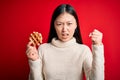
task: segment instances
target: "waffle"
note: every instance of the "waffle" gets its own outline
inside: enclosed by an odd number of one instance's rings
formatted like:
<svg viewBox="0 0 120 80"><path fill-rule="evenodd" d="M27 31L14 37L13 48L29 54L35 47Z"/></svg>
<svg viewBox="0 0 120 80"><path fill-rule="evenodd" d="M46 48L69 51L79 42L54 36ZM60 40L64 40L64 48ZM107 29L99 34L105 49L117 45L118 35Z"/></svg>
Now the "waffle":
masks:
<svg viewBox="0 0 120 80"><path fill-rule="evenodd" d="M37 45L38 47L41 43L42 45L42 34L37 32L34 32L30 34L30 38L29 39L33 44L35 47Z"/></svg>

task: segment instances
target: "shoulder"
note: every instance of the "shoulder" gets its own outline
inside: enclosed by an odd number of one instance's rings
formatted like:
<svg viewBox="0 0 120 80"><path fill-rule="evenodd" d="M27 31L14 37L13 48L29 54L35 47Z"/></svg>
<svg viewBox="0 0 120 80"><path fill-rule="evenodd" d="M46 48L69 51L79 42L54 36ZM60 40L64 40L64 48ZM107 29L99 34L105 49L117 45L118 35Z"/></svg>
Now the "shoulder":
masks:
<svg viewBox="0 0 120 80"><path fill-rule="evenodd" d="M50 47L50 43L45 43L41 44L38 48L39 49L44 49L45 47L45 49L49 47Z"/></svg>
<svg viewBox="0 0 120 80"><path fill-rule="evenodd" d="M76 50L78 50L85 54L85 55L91 53L91 49L89 48L90 47L84 44L77 44L78 49Z"/></svg>
<svg viewBox="0 0 120 80"><path fill-rule="evenodd" d="M78 44L77 42L77 46L82 49L90 49L87 45L83 44Z"/></svg>
<svg viewBox="0 0 120 80"><path fill-rule="evenodd" d="M39 55L40 54L42 54L42 56L44 52L50 48L50 43L45 43L41 44L38 48Z"/></svg>

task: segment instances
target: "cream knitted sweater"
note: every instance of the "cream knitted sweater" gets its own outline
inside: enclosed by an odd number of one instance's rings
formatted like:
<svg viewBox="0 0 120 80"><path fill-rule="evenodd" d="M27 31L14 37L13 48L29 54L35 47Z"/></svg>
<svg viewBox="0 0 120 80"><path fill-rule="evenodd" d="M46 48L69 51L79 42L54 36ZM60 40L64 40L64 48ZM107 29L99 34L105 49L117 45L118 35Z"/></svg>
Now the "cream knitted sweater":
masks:
<svg viewBox="0 0 120 80"><path fill-rule="evenodd" d="M76 39L74 38L67 42L62 42L53 38L51 43L46 43L41 45L38 49L39 54L40 58L38 60L34 61L29 60L30 72L29 76L29 80L83 80L83 73L85 73L86 79L87 80L104 80L104 54L103 45L98 46L94 45L92 45L92 54L89 48L85 45L76 43Z"/></svg>

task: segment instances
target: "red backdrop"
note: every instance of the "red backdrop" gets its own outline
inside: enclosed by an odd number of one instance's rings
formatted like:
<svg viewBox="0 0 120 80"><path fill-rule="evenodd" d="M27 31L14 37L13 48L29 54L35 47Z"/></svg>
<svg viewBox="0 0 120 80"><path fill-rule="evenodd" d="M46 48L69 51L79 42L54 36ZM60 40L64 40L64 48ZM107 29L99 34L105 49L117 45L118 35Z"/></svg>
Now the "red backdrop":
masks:
<svg viewBox="0 0 120 80"><path fill-rule="evenodd" d="M120 2L116 0L111 0L107 1L103 0L96 1L88 0L73 0L75 1L69 0L63 1L57 0L53 0L49 1L45 0L44 1L40 0L37 1L33 0L34 1L26 0L28 1L22 0L0 0L0 80L27 80L28 78L29 69L28 62L27 58L25 54L26 49L26 45L28 41L29 34L34 31L42 32L44 44L47 40L48 35L49 31L51 17L52 13L56 6L62 3L68 3L72 5L76 10L78 15L81 28L82 35L84 43L90 47L91 46L91 42L88 36L90 32L94 29L97 29L103 32L104 36L103 41L105 48L105 80L118 80L119 78L120 67L119 56L120 58L119 49L119 43L120 45L119 39L119 35L120 7Z"/></svg>

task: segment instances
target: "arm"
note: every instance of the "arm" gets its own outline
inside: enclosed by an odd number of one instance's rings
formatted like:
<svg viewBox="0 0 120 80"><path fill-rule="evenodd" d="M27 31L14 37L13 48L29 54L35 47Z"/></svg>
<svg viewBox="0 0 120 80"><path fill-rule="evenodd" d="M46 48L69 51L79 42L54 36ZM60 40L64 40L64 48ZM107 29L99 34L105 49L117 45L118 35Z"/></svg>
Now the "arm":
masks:
<svg viewBox="0 0 120 80"><path fill-rule="evenodd" d="M29 80L43 80L42 69L42 56L41 53L43 52L39 51L42 49L39 50L38 48L38 52L35 46L31 46L31 42L29 42L27 46L27 51L26 51L28 59L30 70L29 76Z"/></svg>
<svg viewBox="0 0 120 80"><path fill-rule="evenodd" d="M29 76L29 80L43 80L42 69L42 63L40 59L38 59L35 61L29 60L30 71Z"/></svg>
<svg viewBox="0 0 120 80"><path fill-rule="evenodd" d="M92 62L92 75L93 75L93 77L91 76L91 80L95 79L94 80L104 80L104 46L103 45L100 45L98 46L98 45L94 45L92 46L92 53L93 53L93 62ZM93 78L93 79L92 78Z"/></svg>
<svg viewBox="0 0 120 80"><path fill-rule="evenodd" d="M92 45L92 54L89 48L86 49L86 53L87 55L85 57L83 66L86 78L86 80L104 80L104 50L103 45L98 45L100 46L96 45Z"/></svg>
<svg viewBox="0 0 120 80"><path fill-rule="evenodd" d="M88 54L85 59L84 64L84 69L87 80L104 80L104 47L102 43L102 34L97 30L98 31L95 30L91 36L92 42L93 40L92 50L92 54ZM88 48L87 53L91 53L91 52Z"/></svg>

